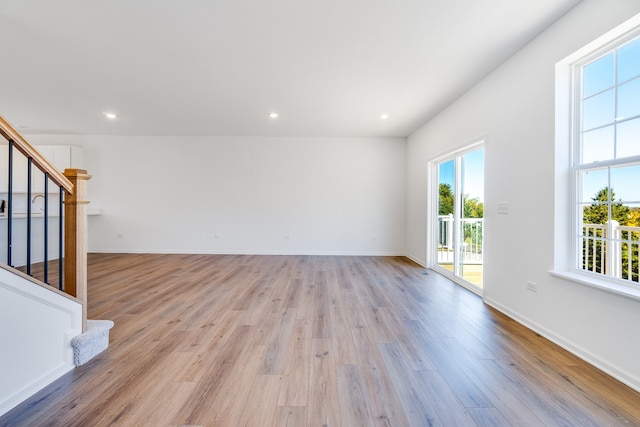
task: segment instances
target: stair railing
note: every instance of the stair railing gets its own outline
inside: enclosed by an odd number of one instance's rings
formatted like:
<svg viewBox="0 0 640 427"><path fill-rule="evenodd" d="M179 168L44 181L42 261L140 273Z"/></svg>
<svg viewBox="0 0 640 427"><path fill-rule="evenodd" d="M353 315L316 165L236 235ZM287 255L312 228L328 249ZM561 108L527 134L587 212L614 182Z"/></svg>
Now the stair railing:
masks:
<svg viewBox="0 0 640 427"><path fill-rule="evenodd" d="M8 156L6 164L0 164L0 173L7 173L7 181L5 211L7 230L6 259L0 259L1 262L13 267L14 236L13 231L15 217L14 208L14 176L15 156L21 155L27 159L26 187L26 264L22 266L28 276L32 274L32 221L34 214L32 210L33 192L32 171L34 167L44 174L44 193L35 195L44 197L44 211L42 215L44 226L43 283L53 286L49 281L49 253L49 181L59 187L58 210L59 235L58 240L58 278L57 289L76 298L83 305L83 331L86 331L87 253L87 181L91 178L84 169L65 169L64 173L60 172L43 156L12 126L0 115L0 133L7 141ZM6 189L0 188L0 194Z"/></svg>

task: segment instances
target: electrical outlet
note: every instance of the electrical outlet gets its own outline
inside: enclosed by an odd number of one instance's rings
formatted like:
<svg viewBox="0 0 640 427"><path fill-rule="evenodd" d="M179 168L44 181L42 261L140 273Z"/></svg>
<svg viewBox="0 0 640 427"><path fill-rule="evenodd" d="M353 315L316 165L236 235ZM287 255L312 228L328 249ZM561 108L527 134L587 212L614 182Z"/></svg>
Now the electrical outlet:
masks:
<svg viewBox="0 0 640 427"><path fill-rule="evenodd" d="M528 291L535 293L537 292L538 288L536 283L529 281L527 281L526 286Z"/></svg>

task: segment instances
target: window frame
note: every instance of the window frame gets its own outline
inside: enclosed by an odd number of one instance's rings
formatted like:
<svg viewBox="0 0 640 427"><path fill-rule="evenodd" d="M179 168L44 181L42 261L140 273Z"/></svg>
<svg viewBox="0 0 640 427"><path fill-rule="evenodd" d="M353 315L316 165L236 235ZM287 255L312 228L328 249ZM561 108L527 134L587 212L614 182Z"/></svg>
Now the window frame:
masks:
<svg viewBox="0 0 640 427"><path fill-rule="evenodd" d="M603 290L635 299L640 299L640 284L599 273L586 270L581 267L582 258L581 201L579 197L581 186L578 178L581 173L587 170L603 169L610 170L613 166L628 165L640 162L640 155L587 163L582 163L582 154L581 150L583 86L582 77L583 67L594 62L626 44L640 37L640 13L632 18L556 64L556 136L556 176L555 181L556 185L554 217L554 266L550 273L556 276ZM613 90L617 91L619 84L615 78ZM615 117L612 124L618 123Z"/></svg>

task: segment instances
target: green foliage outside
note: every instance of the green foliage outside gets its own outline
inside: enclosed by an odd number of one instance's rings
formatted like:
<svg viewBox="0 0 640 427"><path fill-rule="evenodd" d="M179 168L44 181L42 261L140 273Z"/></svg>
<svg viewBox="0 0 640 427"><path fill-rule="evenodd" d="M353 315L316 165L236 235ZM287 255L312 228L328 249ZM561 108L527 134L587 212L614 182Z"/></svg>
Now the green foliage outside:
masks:
<svg viewBox="0 0 640 427"><path fill-rule="evenodd" d="M438 208L439 210L438 215L446 215L453 214L454 210L454 197L452 189L450 185L443 183L439 183L439 203Z"/></svg>
<svg viewBox="0 0 640 427"><path fill-rule="evenodd" d="M438 215L448 215L454 213L454 195L450 184L440 183L439 186L439 196ZM463 218L484 218L484 208L483 203L479 201L479 198L470 198L465 193L464 197L463 210Z"/></svg>
<svg viewBox="0 0 640 427"><path fill-rule="evenodd" d="M597 192L594 198L592 198L593 203L583 211L583 223L590 224L606 224L609 220L608 207L607 203L609 200L609 188L605 187ZM612 219L616 221L621 225L627 225L630 218L630 208L619 202L617 203L612 203L611 206ZM615 194L612 188L611 191L611 201L615 201Z"/></svg>
<svg viewBox="0 0 640 427"><path fill-rule="evenodd" d="M625 206L620 200L616 201L613 188L603 187L592 199L593 203L589 206L585 207L583 211L583 224L591 224L606 225L610 219L618 222L620 226L635 227L640 227L640 209ZM606 227L600 228L583 227L583 268L590 271L606 274L606 252L603 248L604 243L603 239L606 238ZM623 242L620 246L622 253L622 279L628 279L630 273L632 281L638 282L638 248L639 232L623 230L620 237ZM611 217L609 218L608 200L611 200ZM633 241L631 245L624 241Z"/></svg>

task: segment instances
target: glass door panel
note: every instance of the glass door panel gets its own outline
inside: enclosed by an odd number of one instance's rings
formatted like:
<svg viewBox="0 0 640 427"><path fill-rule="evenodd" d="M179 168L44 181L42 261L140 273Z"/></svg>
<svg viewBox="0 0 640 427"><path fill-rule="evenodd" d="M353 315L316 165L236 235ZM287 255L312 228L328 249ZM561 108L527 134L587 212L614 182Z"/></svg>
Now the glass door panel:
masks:
<svg viewBox="0 0 640 427"><path fill-rule="evenodd" d="M463 154L453 156L436 164L437 178L437 239L434 243L434 247L437 258L435 264L447 273L479 288L482 287L483 266L484 186L484 150L480 148Z"/></svg>
<svg viewBox="0 0 640 427"><path fill-rule="evenodd" d="M461 157L461 193L462 205L460 223L461 228L459 245L460 259L460 276L467 281L482 288L483 258L483 253L484 197L483 148L467 153Z"/></svg>
<svg viewBox="0 0 640 427"><path fill-rule="evenodd" d="M438 217L437 264L453 273L454 271L454 255L454 237L455 226L454 217L455 185L455 160L450 160L438 165Z"/></svg>

